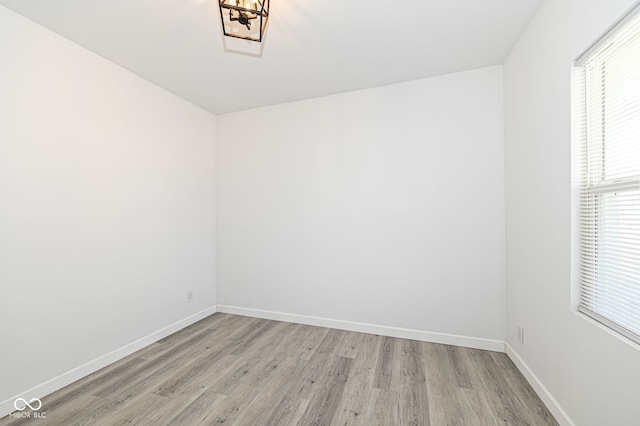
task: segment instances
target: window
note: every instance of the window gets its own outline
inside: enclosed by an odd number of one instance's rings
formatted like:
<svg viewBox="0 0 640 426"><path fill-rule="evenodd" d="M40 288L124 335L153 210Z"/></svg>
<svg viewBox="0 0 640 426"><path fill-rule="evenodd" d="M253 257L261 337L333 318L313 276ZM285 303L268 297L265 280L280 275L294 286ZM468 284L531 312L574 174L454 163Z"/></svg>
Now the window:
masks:
<svg viewBox="0 0 640 426"><path fill-rule="evenodd" d="M574 70L574 125L573 170L574 188L577 192L574 204L574 216L578 220L575 252L579 258L578 276L580 291L580 298L578 310L635 341L640 343L640 13L635 9L583 55L576 63Z"/></svg>

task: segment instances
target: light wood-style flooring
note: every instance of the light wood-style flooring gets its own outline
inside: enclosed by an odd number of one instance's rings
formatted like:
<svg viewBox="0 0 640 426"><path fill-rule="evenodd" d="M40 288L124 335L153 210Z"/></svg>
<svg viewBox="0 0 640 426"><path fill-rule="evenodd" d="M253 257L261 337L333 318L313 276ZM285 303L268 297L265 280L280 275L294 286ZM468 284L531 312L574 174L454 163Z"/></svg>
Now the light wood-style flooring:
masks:
<svg viewBox="0 0 640 426"><path fill-rule="evenodd" d="M0 419L0 425L125 425L290 425L452 425L557 425L554 419L526 381L505 354L458 347L218 313L159 341L42 399L46 419Z"/></svg>

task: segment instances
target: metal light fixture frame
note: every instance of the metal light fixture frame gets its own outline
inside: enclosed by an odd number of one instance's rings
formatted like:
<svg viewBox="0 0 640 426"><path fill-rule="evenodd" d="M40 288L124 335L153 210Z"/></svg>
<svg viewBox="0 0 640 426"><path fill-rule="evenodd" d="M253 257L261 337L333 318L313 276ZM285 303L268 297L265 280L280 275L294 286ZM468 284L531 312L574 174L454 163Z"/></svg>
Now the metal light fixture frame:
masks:
<svg viewBox="0 0 640 426"><path fill-rule="evenodd" d="M259 42L263 41L266 27L269 16L269 4L270 0L257 0L252 4L259 6L259 8L253 9L237 5L242 1L240 0L218 0L219 2L221 21L224 36L237 38L252 41ZM231 18L231 14L235 11L239 15L254 14L256 18L249 18L252 20L257 20L260 24L258 37L245 36L240 34L235 34L229 31L227 27L230 23L225 24L225 11L229 16L230 20L237 21ZM239 22L237 23L240 25L246 25Z"/></svg>

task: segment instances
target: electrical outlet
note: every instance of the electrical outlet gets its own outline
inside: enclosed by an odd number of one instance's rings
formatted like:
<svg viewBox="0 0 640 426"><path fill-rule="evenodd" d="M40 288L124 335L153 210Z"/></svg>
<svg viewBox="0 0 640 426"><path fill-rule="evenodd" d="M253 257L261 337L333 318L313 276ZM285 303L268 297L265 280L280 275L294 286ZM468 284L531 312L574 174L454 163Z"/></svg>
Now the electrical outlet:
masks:
<svg viewBox="0 0 640 426"><path fill-rule="evenodd" d="M187 303L189 303L193 301L193 291L189 291L187 294Z"/></svg>
<svg viewBox="0 0 640 426"><path fill-rule="evenodd" d="M518 340L521 345L524 345L525 343L525 329L521 326L519 326L517 327L518 331Z"/></svg>

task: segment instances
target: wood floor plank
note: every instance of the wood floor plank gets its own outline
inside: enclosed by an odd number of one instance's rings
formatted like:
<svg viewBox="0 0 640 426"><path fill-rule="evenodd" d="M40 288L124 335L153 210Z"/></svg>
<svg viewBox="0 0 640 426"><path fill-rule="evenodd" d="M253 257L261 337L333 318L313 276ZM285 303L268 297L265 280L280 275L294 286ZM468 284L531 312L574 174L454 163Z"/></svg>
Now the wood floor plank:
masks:
<svg viewBox="0 0 640 426"><path fill-rule="evenodd" d="M460 364L461 368L465 368L467 372L467 377L469 381L470 388L477 391L482 391L486 390L486 386L481 376L475 368L472 362L472 359L477 350L477 349L468 348L464 347L456 347L460 356L461 360Z"/></svg>
<svg viewBox="0 0 640 426"><path fill-rule="evenodd" d="M127 357L114 364L115 368L105 368L58 391L42 399L43 404L47 409L52 411L60 407L68 407L78 399L89 393L95 393L100 389L118 380L122 377L130 374L144 364L145 360L135 357Z"/></svg>
<svg viewBox="0 0 640 426"><path fill-rule="evenodd" d="M333 424L338 425L366 425L368 417L375 401L380 391L372 387L378 353L381 340L374 335L361 335L357 353L352 364L351 369L336 416L334 420Z"/></svg>
<svg viewBox="0 0 640 426"><path fill-rule="evenodd" d="M296 426L301 424L301 419L305 414L311 401L302 399L298 401L298 404L292 415L288 424L290 426Z"/></svg>
<svg viewBox="0 0 640 426"><path fill-rule="evenodd" d="M239 425L258 426L269 424L275 424L270 420L277 417L274 413L283 399L283 394L285 390L290 388L293 381L300 377L308 361L301 358L295 358L289 357L279 360L279 367L262 386L262 390L258 395L244 411L235 422ZM291 412L291 419L295 418L297 408ZM298 398L297 402L305 401L304 406L308 406L308 400L302 400Z"/></svg>
<svg viewBox="0 0 640 426"><path fill-rule="evenodd" d="M318 345L301 376L289 390L289 396L293 398L308 399L322 388L322 380L327 374L331 367L337 360L334 355L337 345L341 340L343 335L341 330L330 330L324 336L324 338Z"/></svg>
<svg viewBox="0 0 640 426"><path fill-rule="evenodd" d="M313 355L315 357L326 357L334 355L341 349L341 345L344 339L345 335L350 332L343 330L329 329L325 337L320 343L317 347Z"/></svg>
<svg viewBox="0 0 640 426"><path fill-rule="evenodd" d="M122 394L124 388L128 386L135 386L138 382L156 374L159 371L171 371L176 360L182 356L194 352L198 353L206 348L211 332L207 330L190 338L182 345L178 345L172 348L161 355L144 363L129 374L121 376L119 380L110 383L101 390L92 392L96 396L107 399L113 399L116 394Z"/></svg>
<svg viewBox="0 0 640 426"><path fill-rule="evenodd" d="M114 382L110 382L107 387L100 386L94 394L107 402L95 407L91 416L81 421L75 418L70 421L80 424L94 424L100 417L107 416L113 411L121 409L122 405L130 402L135 403L135 397L146 392L151 392L162 382L176 375L178 368L197 376L198 368L192 368L195 360L202 360L195 354L201 354L207 350L226 351L226 346L217 347L210 338L216 335L216 330L206 329L198 333L190 335L189 339L173 347L154 359L150 360L131 373ZM187 367L183 366L186 359ZM182 378L185 374L177 376ZM182 362L178 361L182 357Z"/></svg>
<svg viewBox="0 0 640 426"><path fill-rule="evenodd" d="M404 340L399 343L401 343L399 387L399 393L400 423L413 426L430 426L429 403L427 389L427 384L422 347L420 342L409 340Z"/></svg>
<svg viewBox="0 0 640 426"><path fill-rule="evenodd" d="M307 410L311 409L315 412L314 395L322 401L325 396L326 382L334 383L336 375L340 375L341 371L339 367L345 362L341 361L352 359L334 356L338 344L345 337L342 330L329 330L324 337L305 366L298 379L294 381L292 385L288 387L284 395L269 419L268 424L282 424L291 421L291 417L295 411L300 400L310 400ZM344 372L342 372L341 379L345 379ZM327 401L321 402L326 405Z"/></svg>
<svg viewBox="0 0 640 426"><path fill-rule="evenodd" d="M209 425L223 425L221 424L231 425L235 422L245 408L250 404L260 391L261 389L241 384L229 395L226 396L211 414L213 415L206 420L206 424Z"/></svg>
<svg viewBox="0 0 640 426"><path fill-rule="evenodd" d="M283 399L277 407L268 418L265 423L261 423L257 418L255 424L265 424L270 426L290 424L299 424L299 420L301 416L301 411L303 411L302 415L306 412L310 401L302 398L290 397L292 398ZM254 423L245 423L249 426L253 426Z"/></svg>
<svg viewBox="0 0 640 426"><path fill-rule="evenodd" d="M326 357L317 357L306 362L305 367L295 379L287 387L286 391L277 405L271 417L270 423L277 424L284 422L293 411L292 402L304 399L308 400L311 396L315 395L322 386L319 379L325 374L332 358Z"/></svg>
<svg viewBox="0 0 640 426"><path fill-rule="evenodd" d="M215 393L215 392L206 391L188 405L167 422L167 425L183 426L184 425L199 425L205 423L207 419L211 419L216 411L216 407L222 404L226 396Z"/></svg>
<svg viewBox="0 0 640 426"><path fill-rule="evenodd" d="M42 399L48 420L0 418L0 426L37 425L91 426L136 425L222 425L255 426L308 425L430 425L434 426L449 425L557 425L552 416L515 366L505 354L360 333L225 314L214 314Z"/></svg>
<svg viewBox="0 0 640 426"><path fill-rule="evenodd" d="M363 333L351 332L344 332L343 340L337 350L336 355L340 356L354 359L358 352L359 345L363 337Z"/></svg>
<svg viewBox="0 0 640 426"><path fill-rule="evenodd" d="M178 332L172 334L162 339L139 352L138 357L150 360L177 346L185 344L188 339L203 332L210 333L211 341L214 341L216 335L224 335L224 329L237 328L249 322L246 317L216 313Z"/></svg>
<svg viewBox="0 0 640 426"><path fill-rule="evenodd" d="M349 371L352 363L352 359L336 356L332 356L334 361L327 366L327 370L321 381L322 386L309 400L309 404L303 416L298 423L300 425L330 425L336 413L336 409L341 399L349 375Z"/></svg>
<svg viewBox="0 0 640 426"><path fill-rule="evenodd" d="M297 351L292 354L293 357L298 357L309 360L313 355L318 347L330 330L331 329L319 327L307 326L308 332L303 342L301 342L300 346Z"/></svg>
<svg viewBox="0 0 640 426"><path fill-rule="evenodd" d="M247 335L254 335L248 328L254 323L250 322L240 327L233 328L227 331L225 336L218 336L215 341L199 356L186 361L187 366L182 366L172 375L163 381L154 392L163 396L169 396L169 394L179 392L200 382L211 377L212 370L226 369L231 364L228 362L237 362L238 356L228 356L238 345L244 344Z"/></svg>
<svg viewBox="0 0 640 426"><path fill-rule="evenodd" d="M431 424L436 425L449 425L464 424L464 418L460 401L456 398L458 387L456 377L446 346L442 345L422 342L424 357L425 371L428 378L427 383L427 392L429 400L430 420Z"/></svg>
<svg viewBox="0 0 640 426"><path fill-rule="evenodd" d="M461 348L454 346L445 346L446 353L447 353L449 362L451 366L451 370L455 376L456 382L458 387L472 389L471 379L469 375L469 369L468 360L465 355L461 350Z"/></svg>
<svg viewBox="0 0 640 426"><path fill-rule="evenodd" d="M269 380L275 373L283 368L282 363L284 358L270 358L259 364L257 368L252 373L247 375L242 383L255 387L263 388Z"/></svg>
<svg viewBox="0 0 640 426"><path fill-rule="evenodd" d="M499 424L520 425L526 425L532 422L525 413L526 407L522 406L518 399L518 395L513 394L511 389L504 377L504 372L500 367L495 364L490 352L477 350L470 350L469 352L471 361L474 368L479 374L484 385L486 396L495 417ZM541 424L550 424L542 419L535 419Z"/></svg>
<svg viewBox="0 0 640 426"><path fill-rule="evenodd" d="M286 323L276 323L268 329L264 330L259 334L255 334L253 340L250 345L244 347L243 352L233 370L218 378L215 382L210 385L210 389L222 394L227 395L231 392L241 383L249 384L250 386L254 386L264 380L278 368L278 361L275 359L267 359L268 355L273 352L278 343L283 336L290 331ZM239 355L235 351L233 355Z"/></svg>
<svg viewBox="0 0 640 426"><path fill-rule="evenodd" d="M274 327L279 323L275 321L266 320L262 323L259 323L237 341L234 348L230 353L236 355L240 355L255 343L255 341Z"/></svg>
<svg viewBox="0 0 640 426"><path fill-rule="evenodd" d="M89 394L80 395L64 404L53 407L46 405L43 398L42 408L38 414L44 413L45 419L36 418L32 417L28 418L14 419L8 416L0 419L0 425L5 426L11 426L42 425L46 424L63 425L73 424L69 422L74 416L85 414L95 406L105 402L101 399Z"/></svg>
<svg viewBox="0 0 640 426"><path fill-rule="evenodd" d="M189 389L183 393L171 395L170 397L163 397L156 395L158 397L151 408L145 416L137 416L131 419L130 425L139 425L143 426L150 425L158 426L168 424L169 420L174 417L197 399L206 391L206 387L200 387ZM137 404L128 404L135 410Z"/></svg>
<svg viewBox="0 0 640 426"><path fill-rule="evenodd" d="M291 357L295 357L295 353L301 349L302 345L310 331L313 327L305 325L289 323L290 327L290 332L282 337L282 339L279 343L276 352L274 352L274 357L278 358Z"/></svg>
<svg viewBox="0 0 640 426"><path fill-rule="evenodd" d="M366 424L373 426L379 426L400 425L400 415L399 396L397 392L383 391L378 390L379 394L375 400L375 404L372 410L368 416Z"/></svg>
<svg viewBox="0 0 640 426"><path fill-rule="evenodd" d="M190 390L194 391L203 387L208 389L214 383L223 375L227 374L235 368L240 358L238 356L226 354L221 352L215 352L210 356L201 358L186 368L177 372L173 375L157 385L154 391L156 394L167 397L178 394L183 394Z"/></svg>
<svg viewBox="0 0 640 426"><path fill-rule="evenodd" d="M493 414L485 393L479 390L464 388L458 388L455 392L462 410L464 422L465 425L476 426L492 426L499 425Z"/></svg>
<svg viewBox="0 0 640 426"><path fill-rule="evenodd" d="M162 397L151 393L145 393L135 400L135 403L130 404L126 404L100 418L100 422L112 426L117 426L137 424L148 424L149 417L153 415L158 408L167 403L167 398Z"/></svg>
<svg viewBox="0 0 640 426"><path fill-rule="evenodd" d="M351 383L348 382L342 394L342 399L336 410L336 415L333 420L332 424L344 426L347 425L368 425L368 419L373 409L380 390L367 386L362 382L355 381Z"/></svg>
<svg viewBox="0 0 640 426"><path fill-rule="evenodd" d="M376 367L374 379L373 387L386 391L391 390L391 383L395 351L395 345L396 339L389 337L382 337L382 342L380 346Z"/></svg>
<svg viewBox="0 0 640 426"><path fill-rule="evenodd" d="M554 424L555 420L532 388L526 381L524 377L517 369L511 360L504 354L493 352L489 352L490 356L494 360L496 365L503 371L503 376L506 382L510 387L514 398L519 402L518 406L522 407L522 410L530 421L535 421L540 418L550 424Z"/></svg>

